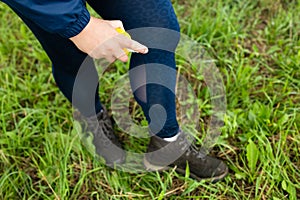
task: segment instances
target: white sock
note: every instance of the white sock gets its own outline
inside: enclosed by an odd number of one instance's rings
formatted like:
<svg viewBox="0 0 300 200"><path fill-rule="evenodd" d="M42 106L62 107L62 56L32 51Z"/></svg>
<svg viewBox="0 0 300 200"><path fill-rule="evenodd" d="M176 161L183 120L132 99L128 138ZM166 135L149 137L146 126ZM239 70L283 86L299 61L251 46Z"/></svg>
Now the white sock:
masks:
<svg viewBox="0 0 300 200"><path fill-rule="evenodd" d="M176 141L178 137L180 134L180 133L179 131L176 135L168 138L163 138L164 140L168 142L172 142Z"/></svg>

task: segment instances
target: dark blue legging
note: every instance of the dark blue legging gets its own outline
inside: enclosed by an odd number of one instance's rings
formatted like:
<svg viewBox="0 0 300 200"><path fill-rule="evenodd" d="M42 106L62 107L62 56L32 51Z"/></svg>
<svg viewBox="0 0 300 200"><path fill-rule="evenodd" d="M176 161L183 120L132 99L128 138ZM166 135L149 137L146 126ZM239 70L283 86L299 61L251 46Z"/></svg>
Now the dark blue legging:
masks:
<svg viewBox="0 0 300 200"><path fill-rule="evenodd" d="M142 43L154 47L149 49L149 53L145 55L135 54L131 55L130 67L130 71L136 67L141 66L142 75L138 73L130 74L130 78L132 87L136 87L134 90L134 97L141 106L146 117L150 125L150 130L161 137L170 137L176 134L179 128L176 118L175 96L174 92L176 79L174 51L177 45L179 38L179 26L170 0L87 0L91 6L103 19L110 20L121 20L126 30L147 27L159 27L174 30L177 34L173 35L163 31L151 40L143 37L139 34L135 35L133 32L132 38ZM98 94L99 93L89 89L89 82L93 80L98 80L97 72L93 60L84 53L77 49L75 45L68 39L62 37L57 34L53 34L45 31L28 19L16 11L16 12L34 33L51 60L53 65L53 75L58 86L67 99L84 115L89 116L102 109ZM84 60L86 61L85 70L93 76L87 76L76 89L80 95L75 96L76 100L72 99L72 95L74 83L77 73ZM138 87L134 86L137 79L141 79L141 76L150 83ZM161 80L167 81L168 88L159 84ZM86 98L90 94L96 97L92 101ZM166 66L172 70L161 70L160 66ZM156 128L160 126L161 121L165 121L162 128ZM163 114L167 119L161 119ZM162 48L153 48L156 46L164 47ZM88 106L92 103L95 107ZM155 35L155 31L149 34Z"/></svg>

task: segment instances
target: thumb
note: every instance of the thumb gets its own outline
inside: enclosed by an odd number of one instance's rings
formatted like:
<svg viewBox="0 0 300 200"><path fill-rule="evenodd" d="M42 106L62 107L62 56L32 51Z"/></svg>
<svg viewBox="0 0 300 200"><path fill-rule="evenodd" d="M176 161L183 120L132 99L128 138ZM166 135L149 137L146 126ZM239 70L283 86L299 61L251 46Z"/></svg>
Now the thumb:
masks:
<svg viewBox="0 0 300 200"><path fill-rule="evenodd" d="M107 20L108 23L114 28L120 28L124 30L125 31L122 21L118 20Z"/></svg>

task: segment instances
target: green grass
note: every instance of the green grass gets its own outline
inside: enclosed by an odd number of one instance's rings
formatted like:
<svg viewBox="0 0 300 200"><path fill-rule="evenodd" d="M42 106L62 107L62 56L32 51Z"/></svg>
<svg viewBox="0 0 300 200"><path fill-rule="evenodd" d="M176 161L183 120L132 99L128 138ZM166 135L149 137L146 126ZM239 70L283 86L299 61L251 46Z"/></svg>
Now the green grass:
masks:
<svg viewBox="0 0 300 200"><path fill-rule="evenodd" d="M227 108L222 134L212 153L225 160L230 167L230 175L223 181L213 185L205 182L200 182L178 175L173 169L162 173L145 173L137 174L111 170L93 159L81 143L73 129L71 106L58 90L52 77L50 62L35 38L22 22L4 4L0 4L0 113L0 199L270 199L274 200L289 199L300 199L300 42L300 1L270 0L237 1L231 0L217 1L199 0L188 1L174 0L174 6L180 21L182 32L200 43L214 59L222 75L226 90ZM203 75L191 66L184 67L179 64L185 61L178 59L180 72L189 80L198 99L200 130L204 130L212 108L209 100L209 92L203 83ZM118 63L107 71L101 81L101 98L103 103L109 106L111 92L117 79L126 73L127 65ZM133 151L143 151L142 142L124 135L125 147ZM143 122L144 118L136 104L132 102L134 120Z"/></svg>

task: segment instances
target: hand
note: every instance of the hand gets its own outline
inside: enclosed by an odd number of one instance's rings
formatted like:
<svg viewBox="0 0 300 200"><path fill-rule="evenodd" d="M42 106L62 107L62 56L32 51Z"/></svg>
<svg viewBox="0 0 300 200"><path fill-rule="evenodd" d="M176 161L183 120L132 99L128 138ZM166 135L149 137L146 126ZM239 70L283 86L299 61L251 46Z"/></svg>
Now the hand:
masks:
<svg viewBox="0 0 300 200"><path fill-rule="evenodd" d="M117 32L116 28L120 27L120 28L124 29L121 21L117 20L111 21L99 19L91 16L90 20L86 27L77 35L69 39L82 51L86 53L90 56L97 59L102 58L106 58L109 62L113 62L117 59L123 62L128 61L128 57L123 49L127 48L139 53L145 54L149 51L147 47Z"/></svg>

